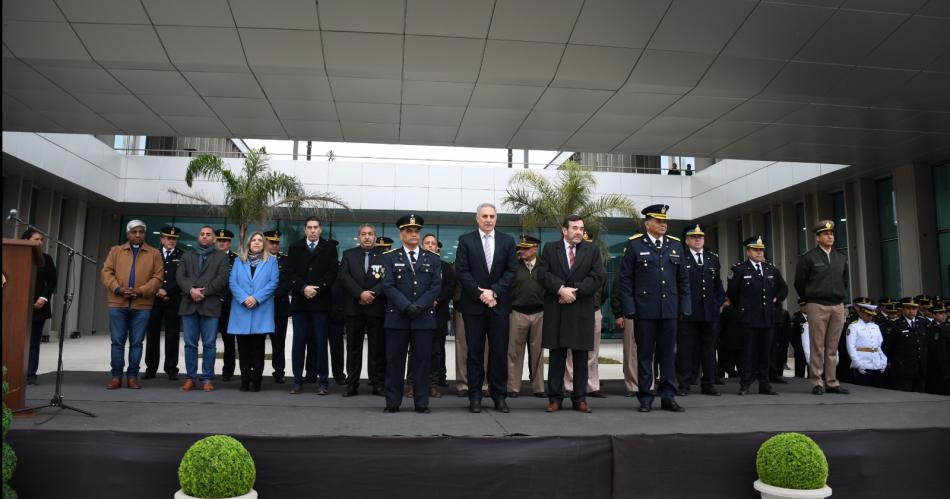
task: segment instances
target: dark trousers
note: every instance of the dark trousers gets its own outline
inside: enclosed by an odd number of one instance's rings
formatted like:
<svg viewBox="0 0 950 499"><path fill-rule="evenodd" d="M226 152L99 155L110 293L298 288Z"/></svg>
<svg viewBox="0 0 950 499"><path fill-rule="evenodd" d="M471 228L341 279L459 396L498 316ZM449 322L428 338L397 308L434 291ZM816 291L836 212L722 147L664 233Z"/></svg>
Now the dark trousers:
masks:
<svg viewBox="0 0 950 499"><path fill-rule="evenodd" d="M329 320L327 339L329 345L330 365L330 371L335 379L343 379L346 377L344 351L345 353L345 320L337 321Z"/></svg>
<svg viewBox="0 0 950 499"><path fill-rule="evenodd" d="M431 368L431 374L430 379L433 384L438 384L447 380L446 357L445 345L447 336L447 322L444 324L437 324L437 329L433 334Z"/></svg>
<svg viewBox="0 0 950 499"><path fill-rule="evenodd" d="M715 347L716 335L714 322L689 322L683 321L678 323L677 340L676 367L678 381L681 387L687 387L698 379L700 365L702 368L702 387L711 387L715 381L716 371L716 356Z"/></svg>
<svg viewBox="0 0 950 499"><path fill-rule="evenodd" d="M484 350L487 338L489 348L488 371L488 380L490 396L494 399L502 399L506 397L507 391L507 356L509 337L509 314L498 314L489 309L485 313L474 315L463 315L464 320L466 343L468 348L466 361L469 391L469 399L474 400L481 400L482 394L481 387L486 375L483 368Z"/></svg>
<svg viewBox="0 0 950 499"><path fill-rule="evenodd" d="M352 390L358 389L362 370L362 365L364 337L368 338L367 373L370 386L379 387L384 386L386 359L385 338L383 330L383 317L359 316L349 316L346 320L346 329L347 385Z"/></svg>
<svg viewBox="0 0 950 499"><path fill-rule="evenodd" d="M168 374L178 374L178 359L180 336L180 319L176 300L176 306L163 303L152 307L147 328L145 356L146 373L155 374L158 370L160 355L161 331L164 326L165 333L165 350L164 371Z"/></svg>
<svg viewBox="0 0 950 499"><path fill-rule="evenodd" d="M884 373L881 371L875 371L867 370L863 375L856 369L852 369L852 379L854 384L878 388L882 388L884 385Z"/></svg>
<svg viewBox="0 0 950 499"><path fill-rule="evenodd" d="M760 328L744 327L742 331L744 343L743 356L740 365L740 382L742 386L748 387L756 379L759 383L760 387L769 386L769 367L772 356L772 328Z"/></svg>
<svg viewBox="0 0 950 499"><path fill-rule="evenodd" d="M571 398L575 404L586 401L588 378L588 351L563 348L549 349L550 359L547 386L550 402L562 403L564 396L564 377L568 352L572 355L573 369L573 383L574 387Z"/></svg>
<svg viewBox="0 0 950 499"><path fill-rule="evenodd" d="M228 303L222 307L222 312L218 322L218 329L221 335L224 347L222 366L222 376L232 376L235 370L236 348L235 336L227 333L230 311L230 304Z"/></svg>
<svg viewBox="0 0 950 499"><path fill-rule="evenodd" d="M794 352L794 373L795 377L807 378L806 370L807 363L801 334L796 334L790 339Z"/></svg>
<svg viewBox="0 0 950 499"><path fill-rule="evenodd" d="M42 335L46 319L41 319L43 320L32 321L29 347L29 351L27 375L27 380L35 380L37 375L40 347Z"/></svg>
<svg viewBox="0 0 950 499"><path fill-rule="evenodd" d="M640 387L651 387L654 382L654 375L653 362L655 356L662 378L656 387L657 394L663 399L673 399L676 389L675 353L677 334L677 319L635 319L635 323L638 363L638 383ZM648 389L641 389L638 393L638 399L642 402L652 403L654 397Z"/></svg>
<svg viewBox="0 0 950 499"><path fill-rule="evenodd" d="M266 334L243 334L239 335L230 335L235 337L239 350L239 362L241 373L241 378L242 384L251 382L259 384L262 380L265 361L265 340Z"/></svg>
<svg viewBox="0 0 950 499"><path fill-rule="evenodd" d="M326 387L328 383L328 363L326 346L327 342L328 316L326 312L294 312L293 317L294 330L291 355L294 384L302 384L304 380L303 371L306 364L309 373L317 375L319 385Z"/></svg>
<svg viewBox="0 0 950 499"><path fill-rule="evenodd" d="M386 329L385 347L386 351L385 386L386 407L400 407L403 396L403 385L405 381L406 361L411 341L415 350L412 369L413 373L414 403L416 408L428 407L429 401L429 377L432 336L432 330Z"/></svg>
<svg viewBox="0 0 950 499"><path fill-rule="evenodd" d="M770 367L770 376L775 377L782 377L784 373L784 367L788 358L788 353L789 339L788 332L789 328L777 327L773 329L773 355Z"/></svg>
<svg viewBox="0 0 950 499"><path fill-rule="evenodd" d="M272 365L274 377L283 377L285 374L285 368L286 360L285 351L286 335L288 324L288 317L284 316L275 316L275 332L267 335L270 339L272 348Z"/></svg>

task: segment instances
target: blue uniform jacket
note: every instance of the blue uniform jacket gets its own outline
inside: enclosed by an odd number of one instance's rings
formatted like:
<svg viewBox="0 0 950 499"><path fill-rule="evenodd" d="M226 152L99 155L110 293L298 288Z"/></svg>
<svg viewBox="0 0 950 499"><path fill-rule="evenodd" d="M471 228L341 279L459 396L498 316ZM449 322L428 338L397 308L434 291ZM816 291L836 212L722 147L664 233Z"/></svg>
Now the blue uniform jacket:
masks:
<svg viewBox="0 0 950 499"><path fill-rule="evenodd" d="M439 256L420 247L420 253L414 271L404 248L391 250L379 256L383 266L382 287L387 299L387 307L384 322L385 329L421 330L436 329L436 317L433 305L439 296L441 285L441 263ZM424 308L424 314L414 319L409 319L404 312L412 303Z"/></svg>
<svg viewBox="0 0 950 499"><path fill-rule="evenodd" d="M266 261L259 263L252 278L250 270L250 265L239 258L235 259L229 279L230 288L233 298L229 313L228 334L240 334L271 333L275 331L274 310L275 303L273 298L279 282L279 266L277 257L270 256ZM252 309L247 308L243 302L251 295L257 300L258 304Z"/></svg>
<svg viewBox="0 0 950 499"><path fill-rule="evenodd" d="M661 249L654 246L647 235L637 234L629 239L623 255L620 271L621 301L624 315L642 319L676 319L683 315L691 315L690 284L686 259L681 242L676 238L664 235Z"/></svg>
<svg viewBox="0 0 950 499"><path fill-rule="evenodd" d="M684 321L695 322L718 322L720 318L720 309L725 300L725 293L721 273L721 265L718 255L704 248L702 252L703 266L698 265L691 249L686 248L686 264L689 272L691 305L692 315L683 318Z"/></svg>
<svg viewBox="0 0 950 499"><path fill-rule="evenodd" d="M784 301L787 296L788 290L787 285L778 269L768 262L762 262L763 276L759 276L751 262L747 260L732 267L728 284L727 295L732 304L738 309L739 322L753 328L772 328L775 321L775 304Z"/></svg>

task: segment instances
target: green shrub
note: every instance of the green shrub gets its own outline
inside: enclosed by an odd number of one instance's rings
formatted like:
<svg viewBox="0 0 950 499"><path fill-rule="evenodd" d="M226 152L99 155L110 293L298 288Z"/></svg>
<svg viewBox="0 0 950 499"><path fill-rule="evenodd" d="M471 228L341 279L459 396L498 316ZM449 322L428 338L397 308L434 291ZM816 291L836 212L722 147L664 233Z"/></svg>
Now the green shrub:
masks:
<svg viewBox="0 0 950 499"><path fill-rule="evenodd" d="M12 412L5 403L5 396L8 394L9 386L6 380L7 368L3 365L2 370L3 381L2 382L2 392L4 400L2 407L3 412L2 429L3 440L2 447L2 462L3 484L3 499L16 499L18 494L7 483L11 478L16 466L17 462L16 456L12 448L5 440L11 425L13 417Z"/></svg>
<svg viewBox="0 0 950 499"><path fill-rule="evenodd" d="M244 495L252 489L256 476L256 469L251 455L239 441L227 435L213 435L195 442L183 456L178 471L180 485L184 493L198 498L224 498Z"/></svg>
<svg viewBox="0 0 950 499"><path fill-rule="evenodd" d="M825 486L828 478L828 462L821 448L808 436L795 432L778 434L770 438L761 445L756 455L756 468L759 479L766 484L789 489L808 490L818 489Z"/></svg>
<svg viewBox="0 0 950 499"><path fill-rule="evenodd" d="M3 484L3 499L18 499L18 496L15 490L7 484Z"/></svg>
<svg viewBox="0 0 950 499"><path fill-rule="evenodd" d="M4 439L5 439L9 431L13 418L13 414L11 410L4 403L2 413L2 435Z"/></svg>
<svg viewBox="0 0 950 499"><path fill-rule="evenodd" d="M12 477L13 472L17 463L17 458L11 446L5 442L2 444L2 455L3 463L2 470L4 483L8 482Z"/></svg>

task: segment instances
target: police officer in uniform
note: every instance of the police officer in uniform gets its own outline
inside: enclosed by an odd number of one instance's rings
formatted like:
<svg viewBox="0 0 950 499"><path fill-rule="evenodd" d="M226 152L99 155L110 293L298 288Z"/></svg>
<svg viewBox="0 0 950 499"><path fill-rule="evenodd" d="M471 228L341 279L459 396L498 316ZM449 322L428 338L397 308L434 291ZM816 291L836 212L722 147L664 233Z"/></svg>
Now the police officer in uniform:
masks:
<svg viewBox="0 0 950 499"><path fill-rule="evenodd" d="M278 286L274 293L275 332L268 334L272 348L272 364L274 381L279 384L285 383L285 369L286 361L285 352L286 334L290 313L290 300L289 296L290 286L285 270L288 263L286 254L280 252L281 232L275 229L263 233L267 246L268 251L278 260L279 278Z"/></svg>
<svg viewBox="0 0 950 499"><path fill-rule="evenodd" d="M760 235L745 240L743 244L746 248L747 261L732 266L728 284L727 297L738 309L739 321L744 342L743 356L740 365L740 386L739 395L746 395L754 378L758 380L760 394L779 395L771 386L769 375L769 366L772 355L772 338L774 322L775 304L785 300L788 290L787 285L778 269L766 261L764 257L765 245Z"/></svg>
<svg viewBox="0 0 950 499"><path fill-rule="evenodd" d="M182 230L177 227L167 226L161 230L161 253L163 260L163 284L156 294L155 301L149 319L145 357L146 370L141 379L150 379L156 377L160 354L161 328L165 328L165 355L164 370L169 380L178 380L178 361L180 330L180 319L178 312L181 299L181 290L177 283L176 274L183 252L176 246Z"/></svg>
<svg viewBox="0 0 950 499"><path fill-rule="evenodd" d="M892 323L890 330L885 337L883 349L889 360L885 381L888 388L904 391L924 392L927 352L927 331L925 320L917 316L919 304L912 296L900 299L901 317Z"/></svg>
<svg viewBox="0 0 950 499"><path fill-rule="evenodd" d="M716 362L715 343L721 308L725 300L725 293L722 282L720 261L718 255L704 248L704 227L694 222L686 232L686 261L690 282L690 293L692 314L684 317L680 322L677 337L677 375L679 382L679 395L687 395L690 385L696 381L701 363L703 373L700 393L716 396L721 395L713 388L717 373Z"/></svg>
<svg viewBox="0 0 950 499"><path fill-rule="evenodd" d="M657 385L657 392L661 399L661 409L676 412L686 411L675 400L677 385L675 358L678 319L691 314L690 280L683 246L679 238L666 235L669 205L652 205L641 211L645 218L645 232L631 236L624 251L620 270L621 302L625 319L634 321L638 351L638 377L640 412L648 412L652 410L653 395L648 388L654 383L653 361L656 354L662 378Z"/></svg>
<svg viewBox="0 0 950 499"><path fill-rule="evenodd" d="M423 226L423 218L413 214L402 216L397 222L403 246L386 252L381 257L383 278L382 285L387 298L387 305L384 325L386 332L386 372L385 381L386 413L397 413L402 402L405 367L410 341L415 349L413 372L414 398L415 412L429 413L429 388L432 336L436 326L436 317L434 306L441 289L441 266L439 255L420 248L420 230Z"/></svg>
<svg viewBox="0 0 950 499"><path fill-rule="evenodd" d="M222 371L222 380L226 382L231 380L235 370L236 352L236 341L233 335L227 333L232 297L231 292L226 292L222 298L222 302L221 315L219 319L218 326L224 345L224 349ZM229 259L228 270L229 275L235 259L238 255L230 250L234 235L232 231L223 228L217 230L215 238L218 250L226 253Z"/></svg>

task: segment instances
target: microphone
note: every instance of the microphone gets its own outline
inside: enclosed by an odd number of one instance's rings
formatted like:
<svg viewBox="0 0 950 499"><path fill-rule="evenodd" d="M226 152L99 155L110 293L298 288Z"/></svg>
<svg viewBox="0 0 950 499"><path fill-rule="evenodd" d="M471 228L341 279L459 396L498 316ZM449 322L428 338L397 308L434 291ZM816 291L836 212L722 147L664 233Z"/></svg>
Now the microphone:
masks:
<svg viewBox="0 0 950 499"><path fill-rule="evenodd" d="M11 209L9 212L7 219L8 221L18 217L18 211L15 209Z"/></svg>

